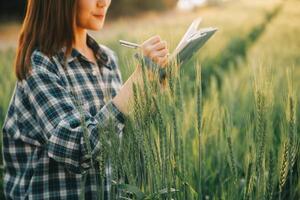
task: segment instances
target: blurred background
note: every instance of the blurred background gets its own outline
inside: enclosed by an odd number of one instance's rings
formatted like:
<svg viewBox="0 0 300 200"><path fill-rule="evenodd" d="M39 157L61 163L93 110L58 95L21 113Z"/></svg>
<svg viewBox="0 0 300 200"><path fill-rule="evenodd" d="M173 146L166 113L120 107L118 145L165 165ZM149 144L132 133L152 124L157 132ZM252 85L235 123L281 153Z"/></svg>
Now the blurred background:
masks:
<svg viewBox="0 0 300 200"><path fill-rule="evenodd" d="M192 134L196 124L193 120L196 116L195 81L196 83L195 66L202 66L202 85L204 92L204 101L203 118L207 117L204 131L211 133L203 136L203 145L206 150L205 155L203 178L205 185L202 190L209 198L217 194L228 199L239 199L241 188L227 193L225 188L216 188L222 179L231 182L225 176L231 173L229 167L221 167L217 170L214 166L223 166L223 163L228 163L227 146L220 138L224 137L219 131L221 125L219 116L211 113L221 113L218 106L222 105L228 109L233 121L232 138L234 153L234 160L238 161L236 173L240 175L241 187L244 183L251 153L247 151L250 144L255 146L255 141L249 139L255 131L253 119L256 112L256 100L255 91L260 85L255 86L256 80L273 82L267 93L272 107L272 114L268 115L270 133L266 145L268 150L272 150L276 155L276 171L280 171L282 160L281 152L287 135L286 118L288 103L286 99L292 96L297 105L300 101L300 38L300 0L171 0L113 0L104 27L100 32L90 32L100 43L106 45L117 53L124 82L133 71L135 61L133 57L134 51L120 46L117 40L122 39L139 43L158 33L169 44L170 53L174 49L190 24L197 17L203 17L202 27L218 27L218 31L188 64L182 67L181 84L185 109L185 113L182 117L182 130L187 130L187 133L183 132L185 142L191 144L186 147L188 164L186 177L189 177L191 187L197 188L198 181L194 179L194 168L197 164L196 136ZM23 0L0 0L0 127L3 123L16 80L13 73L13 64L18 35L24 15L27 1ZM299 198L300 186L296 180L295 186L288 185L289 189L283 195L284 199L295 199ZM295 117L294 121L299 131L300 105L295 108ZM2 158L0 158L1 172L0 195L3 195L2 182L3 169ZM261 73L256 71L260 68L267 69L272 68L272 75L268 72ZM274 187L278 192L279 183L274 181ZM294 172L299 172L299 159ZM287 69L293 71L287 78ZM276 174L274 179L278 180L280 175ZM293 88L291 93L290 82L292 82ZM220 148L217 153L216 146Z"/></svg>
<svg viewBox="0 0 300 200"><path fill-rule="evenodd" d="M190 9L196 6L202 5L208 2L211 3L215 3L222 0L159 0L155 0L151 1L147 0L143 1L133 0L121 0L117 1L112 1L111 8L110 16L114 17L118 17L128 15L132 15L143 12L147 10L162 10L160 11L171 9L175 7L182 9ZM0 7L1 14L1 18L8 19L16 19L14 18L22 19L25 13L26 5L26 1L10 0L12 1L1 0Z"/></svg>
<svg viewBox="0 0 300 200"><path fill-rule="evenodd" d="M115 1L113 0L110 7L107 18L107 23L118 20L130 17L131 20L145 14L162 13L167 11L180 10L191 10L204 5L205 4L215 4L223 0L152 0L154 1L148 0L141 1L137 0L121 0ZM14 0L1 0L0 5L0 19L1 25L0 48L6 48L10 46L16 46L16 41L17 35L23 18L25 14L26 6L26 1Z"/></svg>

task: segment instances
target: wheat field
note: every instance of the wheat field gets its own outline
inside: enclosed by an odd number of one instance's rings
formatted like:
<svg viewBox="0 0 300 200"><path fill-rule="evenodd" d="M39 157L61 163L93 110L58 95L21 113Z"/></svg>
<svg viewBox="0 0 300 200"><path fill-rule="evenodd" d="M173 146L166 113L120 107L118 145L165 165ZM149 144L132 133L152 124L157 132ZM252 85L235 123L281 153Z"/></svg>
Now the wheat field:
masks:
<svg viewBox="0 0 300 200"><path fill-rule="evenodd" d="M300 111L299 107L300 97L300 25L300 1L294 0L238 1L230 0L218 6L201 8L188 13L176 13L172 12L158 16L147 16L142 19L133 19L134 31L127 21L121 19L109 24L106 29L98 33L92 33L97 41L110 47L118 54L123 81L129 77L138 63L133 57L134 51L120 47L117 41L122 38L135 42L140 42L157 33L168 42L170 50L174 49L177 43L192 20L200 15L203 19L203 26L218 26L218 31L190 62L182 66L172 65L168 67L165 91L159 90L158 80L148 80L144 73L145 88L134 87L134 110L126 122L122 142L117 135L112 135L109 130L99 130L99 137L104 148L97 159L101 164L99 169L102 173L105 160L111 159L114 173L112 194L114 199L275 199L300 199L300 170L299 149ZM2 126L15 81L12 70L15 48L0 50L0 125ZM103 194L103 188L99 187L99 193ZM115 146L120 146L122 151L118 150Z"/></svg>

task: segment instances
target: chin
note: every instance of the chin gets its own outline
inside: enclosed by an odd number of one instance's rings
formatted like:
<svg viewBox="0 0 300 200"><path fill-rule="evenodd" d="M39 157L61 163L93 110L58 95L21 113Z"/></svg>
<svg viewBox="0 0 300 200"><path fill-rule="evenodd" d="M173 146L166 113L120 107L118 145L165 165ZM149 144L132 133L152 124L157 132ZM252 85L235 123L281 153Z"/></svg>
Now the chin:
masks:
<svg viewBox="0 0 300 200"><path fill-rule="evenodd" d="M94 24L89 27L90 30L97 31L101 30L103 28L104 24L103 22L95 24Z"/></svg>

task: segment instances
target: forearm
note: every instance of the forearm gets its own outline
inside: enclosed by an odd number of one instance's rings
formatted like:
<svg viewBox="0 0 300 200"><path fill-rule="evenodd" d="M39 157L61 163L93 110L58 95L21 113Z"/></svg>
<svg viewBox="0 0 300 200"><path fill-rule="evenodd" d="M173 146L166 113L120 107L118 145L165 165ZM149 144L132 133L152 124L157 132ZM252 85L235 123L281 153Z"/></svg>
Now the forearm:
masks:
<svg viewBox="0 0 300 200"><path fill-rule="evenodd" d="M124 83L122 87L118 93L113 99L112 101L123 114L128 115L131 111L133 109L132 104L133 106L133 85L134 83L138 85L142 86L143 84L142 72L141 67L137 67L136 69L126 82Z"/></svg>
<svg viewBox="0 0 300 200"><path fill-rule="evenodd" d="M135 83L143 88L142 69L141 67L137 67L135 71L125 83L122 87L118 94L114 97L112 101L115 105L122 113L126 115L130 114L130 113L133 108L133 84ZM166 66L168 62L168 56L169 54L166 41L161 41L161 39L159 36L155 36L153 37L152 37L146 41L141 45L142 55L143 55L149 58L157 64L161 66ZM166 81L162 81L164 82L161 85L162 89L164 90L165 85ZM154 77L150 78L151 79Z"/></svg>

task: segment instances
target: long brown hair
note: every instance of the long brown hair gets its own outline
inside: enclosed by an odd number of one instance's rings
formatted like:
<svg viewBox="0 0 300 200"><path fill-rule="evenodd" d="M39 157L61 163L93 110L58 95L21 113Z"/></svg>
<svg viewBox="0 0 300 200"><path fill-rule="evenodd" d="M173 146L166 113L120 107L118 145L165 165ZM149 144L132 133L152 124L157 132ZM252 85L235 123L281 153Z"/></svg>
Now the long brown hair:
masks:
<svg viewBox="0 0 300 200"><path fill-rule="evenodd" d="M75 38L74 33L74 28L76 16L76 0L28 0L27 5L27 10L20 34L19 38L19 42L16 54L15 65L15 74L18 80L21 80L25 79L27 74L30 70L30 58L33 51L37 48L46 55L50 56L54 55L57 51L63 47L66 47L68 52L72 49L72 45Z"/></svg>

